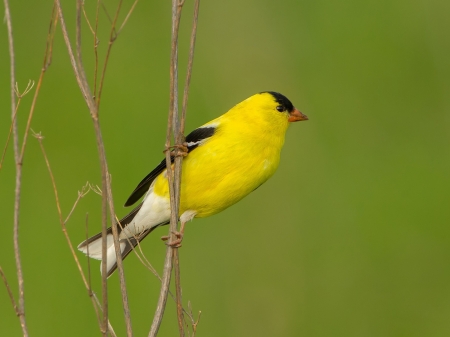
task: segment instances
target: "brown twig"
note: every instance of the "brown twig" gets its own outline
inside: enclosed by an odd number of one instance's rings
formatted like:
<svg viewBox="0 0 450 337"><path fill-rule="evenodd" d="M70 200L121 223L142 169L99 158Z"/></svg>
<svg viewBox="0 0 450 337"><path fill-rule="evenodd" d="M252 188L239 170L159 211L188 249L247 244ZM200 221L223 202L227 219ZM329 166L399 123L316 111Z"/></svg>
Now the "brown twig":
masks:
<svg viewBox="0 0 450 337"><path fill-rule="evenodd" d="M4 284L6 288L12 304L16 315L19 315L19 310L11 290L8 282L5 275L4 274L3 270L0 265L0 275L3 280Z"/></svg>
<svg viewBox="0 0 450 337"><path fill-rule="evenodd" d="M178 121L178 83L177 60L178 52L177 48L178 44L178 31L181 14L181 9L177 0L172 0L172 29L170 75L170 100L167 129L165 148L170 149L172 129L176 129L177 135L179 130ZM166 253L163 271L160 293L156 310L150 330L149 337L155 337L157 334L162 321L167 299L171 276L173 253L174 249L169 244L166 249ZM169 185L170 197L171 213L169 231L170 240L174 242L175 236L173 233L177 230L179 200L176 200L176 190L173 183L174 178L171 164L170 151L165 151L166 158L167 176ZM175 162L175 168L180 165L181 156Z"/></svg>
<svg viewBox="0 0 450 337"><path fill-rule="evenodd" d="M95 33L91 23L90 22L87 15L85 8L85 0L82 0L82 9L84 17L92 34L94 35Z"/></svg>
<svg viewBox="0 0 450 337"><path fill-rule="evenodd" d="M98 70L98 49L99 41L97 36L98 32L99 13L100 5L101 0L97 0L96 13L95 21L94 40L94 53L95 57L94 74L94 85L93 92L96 97L97 94L97 90Z"/></svg>
<svg viewBox="0 0 450 337"><path fill-rule="evenodd" d="M102 172L102 184L105 187L101 189L106 191L107 195L106 197L109 203L110 215L112 224L111 226L113 235L114 245L116 256L117 269L119 276L122 299L125 322L128 337L132 337L133 335L131 320L131 316L129 308L127 292L123 267L123 264L119 240L119 234L115 217L114 205L111 184L111 176L110 176L107 164L103 140L98 118L98 112L106 70L112 46L117 36L115 32L115 29L119 14L122 4L122 0L120 0L116 12L111 28L109 42L101 78L99 85L99 91L97 97L97 114L93 120L96 133L97 143L99 151L99 156L101 160ZM104 235L103 241L105 242L106 236Z"/></svg>
<svg viewBox="0 0 450 337"><path fill-rule="evenodd" d="M194 55L196 38L198 22L199 8L200 4L200 0L195 0L193 20L191 36L190 43L190 47L188 64L183 97L183 101L181 118L180 125L180 134L184 135L185 120L186 116L187 106L189 93L190 83L192 72Z"/></svg>
<svg viewBox="0 0 450 337"><path fill-rule="evenodd" d="M123 0L119 0L119 2L113 21L111 25L110 36L110 37L104 63L100 81L98 95L96 95L97 107L97 111L98 111L100 104L103 87L104 80L111 50L113 44L117 37L115 30L119 13L122 5Z"/></svg>
<svg viewBox="0 0 450 337"><path fill-rule="evenodd" d="M200 0L195 1L193 20L190 44L189 58L184 89L182 111L179 126L178 134L174 133L176 136L176 144L180 144L184 142L184 131L190 83L192 73L193 61L195 46L198 18ZM179 261L179 253L178 249L175 249L173 255L175 278L175 283L177 303L177 313L180 336L184 337L184 323L182 299L181 279ZM180 199L181 179L181 162L182 158L180 158L180 162L178 166L175 166L175 188L177 192L177 198ZM192 326L196 329L196 324ZM176 157L175 161L177 161Z"/></svg>
<svg viewBox="0 0 450 337"><path fill-rule="evenodd" d="M192 307L190 302L188 302L188 309L189 311L187 315L188 315L191 320L191 323L193 331L192 335L189 337L195 337L195 335L197 331L197 327L201 317L201 311L199 311L198 315L197 320L194 320L193 316L193 312ZM189 336L189 331L188 334Z"/></svg>
<svg viewBox="0 0 450 337"><path fill-rule="evenodd" d="M16 167L15 194L13 232L14 252L17 274L19 292L17 310L22 330L24 337L28 337L28 330L25 317L24 284L24 281L20 254L19 235L20 195L21 197L22 165L20 159L19 144L19 140L17 120L14 116L16 111L15 86L15 62L14 45L12 23L10 10L8 0L4 0L5 12L5 20L7 25L10 60L10 72L11 94L11 114L13 122L13 141L14 155Z"/></svg>
<svg viewBox="0 0 450 337"><path fill-rule="evenodd" d="M182 116L180 122L178 118L178 34L182 7L185 1L172 0L172 35L171 52L170 75L170 104L168 120L166 141L165 145L166 149L170 148L171 136L173 133L175 144L182 144L184 141L184 128L189 87L192 70L193 56L194 52L196 31L198 19L199 1L195 2L194 20L191 38L191 43L187 75L184 92ZM160 294L152 325L150 330L149 337L156 336L161 323L167 299L168 289L170 282L172 266L175 270L176 296L179 331L181 337L185 336L184 329L184 324L182 300L179 260L178 250L173 248L169 245L167 249L165 261ZM177 228L178 218L181 183L182 156L175 156L173 171L169 151L166 151L166 157L167 175L169 186L170 195L171 213L169 232L171 241L175 240L175 233Z"/></svg>
<svg viewBox="0 0 450 337"><path fill-rule="evenodd" d="M76 40L76 59L79 69L83 68L82 56L81 41L81 18L82 4L82 0L77 0L76 5ZM87 81L85 72L79 72L82 77L82 81L86 87L87 84L88 86L88 81Z"/></svg>
<svg viewBox="0 0 450 337"><path fill-rule="evenodd" d="M92 292L91 277L90 259L89 256L89 245L85 248L87 248L87 255L88 278L87 276L88 282L88 294L91 299L94 295L93 290ZM101 316L99 312L99 308L98 305L93 305L95 311L99 326L101 329L102 325ZM86 241L89 237L88 222L89 218L89 214L87 213L86 212L85 223ZM68 217L70 217L71 213L70 212ZM73 208L74 209L75 208L75 204Z"/></svg>
<svg viewBox="0 0 450 337"><path fill-rule="evenodd" d="M31 129L34 137L38 140L50 177L55 198L58 215L62 231L65 237L72 255L79 271L84 285L88 292L89 297L90 297L97 315L99 322L101 321L98 313L98 309L102 310L97 297L91 290L90 281L86 278L71 241L67 230L66 225L70 218L79 201L91 191L98 193L93 186L90 185L88 181L78 192L78 196L68 215L64 221L60 205L57 187L53 173L43 143L44 138L40 133L36 133ZM107 323L110 333L112 328L109 321ZM102 324L100 324L100 330L103 330Z"/></svg>
<svg viewBox="0 0 450 337"><path fill-rule="evenodd" d="M9 143L13 128L15 122L19 104L17 104L14 114L13 114L11 123L7 138L2 155L1 159L0 160L0 170L2 169L4 160Z"/></svg>
<svg viewBox="0 0 450 337"><path fill-rule="evenodd" d="M47 38L46 50L44 56L43 64L38 82L37 83L36 88L28 117L27 123L24 134L20 156L20 163L22 164L30 128L31 128L31 122L34 115L35 108L37 100L45 73L51 63L52 57L53 46L54 36L56 26L58 18L55 5L52 10L52 14L49 27Z"/></svg>
<svg viewBox="0 0 450 337"><path fill-rule="evenodd" d="M85 196L89 191L89 186L88 182L78 193L78 196L68 216L64 222L63 217L60 205L58 192L54 176L44 147L42 142L44 137L40 133L36 133L32 130L34 137L38 140L51 180L53 190L55 197L58 215L61 227L64 235L67 241L73 257L77 265L79 271L82 277L83 282L88 290L89 288L88 283L85 276L80 263L71 242L67 231L66 224L73 210L76 206L81 198Z"/></svg>
<svg viewBox="0 0 450 337"><path fill-rule="evenodd" d="M17 113L19 109L20 104L23 97L30 92L34 85L34 81L30 80L29 81L26 88L23 93L19 93L18 85L19 84L15 83L14 92L18 99L16 104L14 113L13 114L11 123L7 139L2 156L1 160L0 161L0 170L1 170L7 149L8 145L9 145L10 137L12 133L13 127L16 122Z"/></svg>
<svg viewBox="0 0 450 337"><path fill-rule="evenodd" d="M116 221L114 221L115 217L110 178L99 120L98 110L103 83L110 52L112 44L114 41L113 35L115 31L115 27L122 2L120 0L116 13L114 21L112 25L109 44L101 79L99 86L99 94L96 102L92 97L90 88L86 80L85 71L80 58L76 58L71 45L60 2L60 0L55 0L58 9L63 35L77 82L87 104L94 124L98 153L101 166L102 182L102 283L103 311L103 334L107 336L107 302L106 259L106 252L107 208L109 207L117 264L117 268L119 276L125 322L128 336L132 336L131 318L129 308L121 255ZM82 55L77 50L77 55Z"/></svg>
<svg viewBox="0 0 450 337"><path fill-rule="evenodd" d="M128 20L135 8L139 0L135 0L135 1L129 11L124 20L122 24L117 32L117 36L120 35L121 32Z"/></svg>
<svg viewBox="0 0 450 337"><path fill-rule="evenodd" d="M163 281L161 277L156 270L151 264L144 253L141 246L137 236L133 235L135 240L137 241L137 245L138 249L135 247L131 248L141 263L148 269L157 277L159 281ZM189 310L183 307L183 311L190 320L193 327L196 323L196 321L193 317L192 310L190 307L190 301L188 304ZM170 295L174 302L176 302L176 298L169 289L168 294ZM121 225L120 220L116 217L116 221L123 231L124 227ZM132 245L131 241L128 237L127 239L130 245ZM89 269L89 258L88 260L88 271ZM86 239L89 237L86 233ZM89 255L87 250L86 255Z"/></svg>

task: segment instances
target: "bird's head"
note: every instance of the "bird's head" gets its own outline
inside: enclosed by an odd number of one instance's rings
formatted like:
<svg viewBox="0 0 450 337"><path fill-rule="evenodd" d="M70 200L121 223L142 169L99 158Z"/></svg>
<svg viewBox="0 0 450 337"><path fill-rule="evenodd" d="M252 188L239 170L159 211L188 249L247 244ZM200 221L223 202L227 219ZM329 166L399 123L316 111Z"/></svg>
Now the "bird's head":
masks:
<svg viewBox="0 0 450 337"><path fill-rule="evenodd" d="M278 118L281 117L286 118L288 122L292 122L303 121L308 120L308 117L295 108L288 98L278 92L268 91L252 96L261 103L261 108L274 115Z"/></svg>
<svg viewBox="0 0 450 337"><path fill-rule="evenodd" d="M266 91L252 96L242 102L233 108L230 112L235 114L241 118L244 111L246 118L254 122L267 123L273 126L280 126L281 129L286 130L289 124L292 122L308 120L308 117L295 108L288 98L278 92Z"/></svg>
<svg viewBox="0 0 450 337"><path fill-rule="evenodd" d="M248 130L248 125L251 124L255 126L252 130L264 130L272 134L277 132L284 133L292 122L308 120L308 117L295 108L288 98L279 93L271 91L266 91L254 95L246 99L228 111L227 113L220 117L223 120L233 120L235 129L242 123L243 128Z"/></svg>

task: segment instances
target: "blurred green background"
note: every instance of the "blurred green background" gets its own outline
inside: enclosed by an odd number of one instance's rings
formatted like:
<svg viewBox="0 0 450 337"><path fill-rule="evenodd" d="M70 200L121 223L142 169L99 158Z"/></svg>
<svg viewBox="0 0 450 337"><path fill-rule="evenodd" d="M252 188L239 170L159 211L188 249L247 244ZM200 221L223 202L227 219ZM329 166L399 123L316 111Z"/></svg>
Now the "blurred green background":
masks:
<svg viewBox="0 0 450 337"><path fill-rule="evenodd" d="M450 336L450 20L450 2L445 0L411 1L244 1L202 1L186 131L215 118L253 93L272 89L287 95L311 120L293 125L288 132L280 167L272 179L240 203L218 215L189 223L181 254L184 302L191 301L195 311L202 310L197 336ZM106 76L100 114L108 161L113 180L114 201L119 218L128 212L121 207L137 183L162 159L169 98L170 1L140 1L114 46ZM31 336L100 336L93 309L60 228L50 180L37 141L30 137L24 162L20 231L28 326ZM101 185L100 171L92 122L75 80L58 25L52 63L44 79L31 128L42 133L58 187L64 215L68 213L85 181ZM52 2L11 1L19 88L25 88L28 79L37 80L41 69ZM133 255L124 263L135 336L146 336L152 321L160 283ZM14 186L13 152L10 145L0 177L1 245L0 263L17 295L12 239ZM100 197L92 193L83 198L67 225L74 246L85 238L85 215L89 213L90 235L100 231ZM10 123L9 62L6 27L3 23L0 38L0 144L3 149ZM0 336L20 336L22 331L2 284L0 288ZM184 83L193 1L186 1L180 36L180 83ZM109 281L111 322L120 336L125 335L118 281L116 274ZM146 255L161 272L165 249L159 238L167 232L166 227L149 236L142 245ZM93 38L84 22L83 56L91 84L93 77ZM177 336L176 312L170 299L159 336ZM32 98L31 93L22 101L18 118L22 136ZM74 38L75 2L62 1L68 23ZM100 23L101 58L107 45L108 21L102 11ZM100 293L99 262L92 262L93 289ZM86 3L88 16L93 20L96 4ZM118 1L104 3L111 16ZM133 2L125 1L121 19Z"/></svg>

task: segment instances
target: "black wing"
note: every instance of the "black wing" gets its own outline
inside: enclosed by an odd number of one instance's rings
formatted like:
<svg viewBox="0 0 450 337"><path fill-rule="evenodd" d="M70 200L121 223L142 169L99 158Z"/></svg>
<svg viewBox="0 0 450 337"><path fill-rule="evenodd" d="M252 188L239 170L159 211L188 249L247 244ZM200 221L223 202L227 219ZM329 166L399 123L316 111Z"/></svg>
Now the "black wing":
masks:
<svg viewBox="0 0 450 337"><path fill-rule="evenodd" d="M214 134L217 129L217 127L211 126L207 126L205 127L201 127L196 129L189 134L188 135L185 140L188 145L188 152L190 152L196 148L204 142Z"/></svg>
<svg viewBox="0 0 450 337"><path fill-rule="evenodd" d="M127 200L124 206L126 207L132 205L136 202L146 193L157 176L163 172L166 168L166 159L163 159L160 164L143 179L138 185ZM214 126L207 126L205 127L201 127L196 129L189 134L188 135L185 140L188 145L188 154L192 151L213 135L218 128ZM175 162L174 161L174 157L171 157L171 163Z"/></svg>
<svg viewBox="0 0 450 337"><path fill-rule="evenodd" d="M148 190L151 184L158 175L163 172L166 168L166 159L163 159L160 164L143 179L138 185L127 200L124 206L127 207L132 205L140 199ZM171 162L174 163L174 157L171 157Z"/></svg>

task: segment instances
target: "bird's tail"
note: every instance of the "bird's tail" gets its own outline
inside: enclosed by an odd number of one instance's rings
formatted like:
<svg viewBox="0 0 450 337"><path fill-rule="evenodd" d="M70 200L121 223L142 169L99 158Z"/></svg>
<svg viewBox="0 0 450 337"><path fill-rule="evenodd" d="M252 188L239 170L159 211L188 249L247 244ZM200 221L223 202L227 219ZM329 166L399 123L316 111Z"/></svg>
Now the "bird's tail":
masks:
<svg viewBox="0 0 450 337"><path fill-rule="evenodd" d="M102 260L102 233L98 233L98 234L84 241L78 245L78 249L90 257L98 260ZM119 240L122 259L125 259L134 248L141 241L158 226L156 226L139 233L138 235ZM107 229L106 243L107 249L106 255L107 271L107 277L111 276L117 267L117 261L112 231L111 227ZM100 269L102 272L102 264Z"/></svg>

